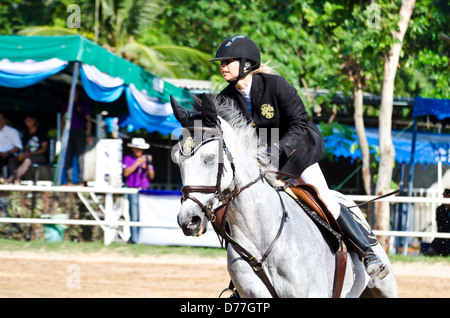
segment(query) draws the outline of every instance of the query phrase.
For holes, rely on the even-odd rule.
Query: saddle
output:
[[[322,200],[318,191],[313,185],[305,183],[299,178],[296,179],[290,179],[285,182],[288,187],[286,192],[296,199],[304,203],[313,211],[324,221],[331,227],[340,234],[342,233],[337,223],[328,208],[325,202]]]
[[[329,210],[325,202],[322,200],[318,191],[313,185],[305,183],[299,178],[295,179],[290,179],[285,182],[288,187],[286,192],[298,202],[299,201],[306,205],[310,209],[333,230],[336,231],[351,249],[358,253],[361,258],[365,254],[351,241],[345,236],[337,222]],[[378,240],[370,228],[367,227],[353,211],[349,210],[350,213],[356,221],[371,246],[378,244]]]

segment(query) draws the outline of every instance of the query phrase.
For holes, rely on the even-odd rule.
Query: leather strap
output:
[[[261,280],[263,282],[273,298],[279,298],[262,265],[269,255],[280,236],[282,231],[288,214],[285,208],[285,206],[280,194],[277,190],[282,206],[283,212],[281,223],[279,228],[275,237],[262,257],[261,260],[256,259],[253,255],[236,242],[227,232],[225,228],[225,222],[223,222],[223,218],[220,223],[218,218],[212,223],[215,230],[217,234],[221,236],[227,243],[231,244],[237,253],[251,266],[255,273]],[[228,205],[219,207],[220,211],[225,207],[224,215],[225,219],[228,209]]]
[[[335,277],[333,291],[333,298],[340,298],[342,290],[345,277],[346,268],[347,262],[347,252],[345,251],[339,250],[336,254],[336,264]]]
[[[187,196],[191,192],[214,193],[216,192],[216,187],[214,186],[183,186],[181,189],[182,194]]]

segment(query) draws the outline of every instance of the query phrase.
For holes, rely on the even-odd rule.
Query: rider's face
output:
[[[221,74],[226,81],[232,81],[236,79],[238,77],[239,73],[239,68],[240,64],[239,61],[232,59],[228,59],[226,60],[222,60],[220,64],[220,66]]]

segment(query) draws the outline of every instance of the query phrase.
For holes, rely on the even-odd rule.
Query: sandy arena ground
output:
[[[64,298],[93,297],[97,298],[110,297],[191,298],[217,298],[219,294],[229,283],[225,258],[208,258],[173,256],[141,256],[137,257],[108,254],[91,254],[75,255],[41,252],[14,252],[0,251],[0,297],[60,297]],[[399,297],[436,298],[450,298],[450,263],[444,262],[431,264],[419,263],[405,263],[397,262],[392,265],[398,282]]]

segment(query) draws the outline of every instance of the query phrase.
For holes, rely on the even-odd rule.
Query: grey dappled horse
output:
[[[227,232],[237,244],[245,249],[256,259],[263,260],[262,270],[279,297],[332,297],[336,262],[334,249],[326,241],[318,228],[302,209],[286,192],[274,189],[280,185],[275,175],[268,174],[262,178],[262,172],[275,169],[271,164],[265,147],[260,147],[256,132],[229,100],[219,102],[204,95],[201,104],[201,112],[191,113],[177,103],[175,99],[171,98],[172,108],[177,119],[184,127],[178,148],[172,152],[172,158],[179,166],[184,187],[182,188],[183,196],[178,222],[185,235],[198,236],[206,231],[208,221],[217,217],[211,212],[219,210],[221,205],[228,204],[228,209],[226,218],[228,225]],[[351,251],[348,258],[346,272],[341,297],[373,296],[378,297],[397,297],[397,284],[392,270],[383,280],[370,279],[357,255]],[[240,297],[269,297],[273,295],[251,267],[230,243],[227,248],[228,269],[229,274]],[[389,268],[390,262],[382,247],[378,244],[372,248]],[[336,193],[341,203],[354,207],[354,202],[347,200],[343,195]],[[351,209],[365,222],[359,207]]]

